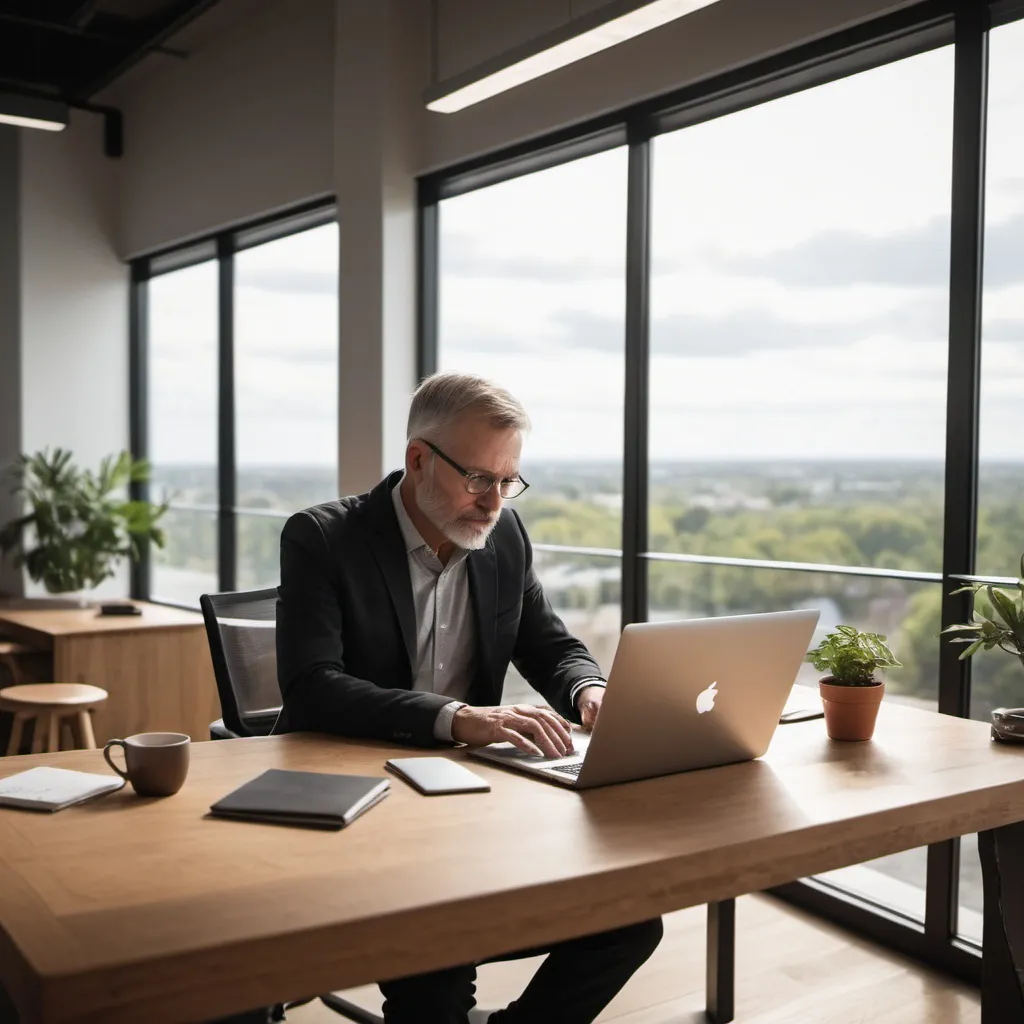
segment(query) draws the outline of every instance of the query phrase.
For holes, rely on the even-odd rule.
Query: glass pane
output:
[[[814,607],[822,613],[812,645],[841,622],[883,633],[904,668],[888,672],[886,699],[932,711],[937,710],[937,692],[941,588],[936,584],[790,571],[740,568],[652,561],[649,570],[649,599],[651,620],[734,614]],[[924,919],[927,849],[921,848],[881,858],[820,876],[824,880],[920,920]],[[820,676],[809,663],[803,664],[796,681],[814,686]]]
[[[986,219],[980,431],[979,505],[977,568],[981,574],[1017,578],[1024,544],[1024,388],[1024,135],[1019,128],[1024,121],[1024,20],[997,28],[991,33],[986,196]],[[1021,696],[1013,704],[1024,704]]]
[[[200,594],[218,592],[217,551],[217,514],[210,512],[198,512],[171,508],[160,522],[168,537],[165,549],[152,548],[151,593],[154,600],[198,607]]]
[[[651,309],[651,549],[935,571],[941,568],[951,166],[953,54],[950,46],[675,132],[654,140]]]
[[[217,505],[218,274],[216,261],[211,261],[155,277],[148,283],[148,427],[150,459],[152,463],[152,495],[155,501],[167,496],[181,504]]]
[[[338,292],[338,229],[334,222],[239,252],[235,258],[235,374],[238,507],[290,512],[337,497]],[[239,548],[239,558],[245,560],[245,550]]]
[[[570,555],[559,553],[535,551],[534,565],[548,599],[571,633],[584,643],[606,676],[610,671],[621,628],[621,560],[615,557]],[[544,699],[526,683],[511,664],[505,680],[503,699],[505,703],[544,703]]]
[[[258,515],[239,512],[236,517],[238,563],[237,568],[237,585],[239,590],[253,590],[279,586],[280,578],[279,552],[281,532],[287,517],[283,515]]]
[[[981,866],[976,833],[961,838],[958,922],[958,935],[980,946],[982,942],[983,922],[983,890]]]
[[[532,488],[515,502],[534,538],[564,544],[619,548],[621,540],[624,362],[625,231],[627,153],[621,148],[444,200],[440,206],[440,275],[439,368],[481,374],[508,388],[524,404],[534,423],[524,449],[522,471]]]

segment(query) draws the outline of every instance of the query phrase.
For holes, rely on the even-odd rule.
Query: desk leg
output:
[[[978,844],[983,873],[984,905],[982,976],[982,1024],[1014,1024],[1024,1020],[1024,821],[1009,826],[979,833]]]
[[[730,899],[707,905],[706,979],[706,1015],[715,1024],[729,1024],[734,1018],[735,950],[735,899]]]

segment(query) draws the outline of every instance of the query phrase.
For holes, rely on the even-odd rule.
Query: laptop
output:
[[[575,752],[564,758],[550,759],[522,752],[510,743],[493,744],[470,751],[472,756],[574,788],[585,789],[749,760],[765,754],[817,625],[818,609],[626,625],[621,635],[597,723],[591,734],[574,731]]]

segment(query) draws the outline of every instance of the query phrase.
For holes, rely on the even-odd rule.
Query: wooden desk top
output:
[[[178,796],[147,801],[125,791],[52,815],[0,810],[0,981],[20,1006],[24,1022],[164,1022],[206,1019],[257,1005],[467,961],[626,923],[681,907],[740,894],[864,860],[1024,818],[1024,748],[992,744],[987,725],[885,704],[873,743],[829,743],[820,720],[780,727],[764,760],[579,793],[474,762],[493,787],[489,794],[425,798],[394,778],[390,796],[342,832],[323,832],[202,818],[209,803],[269,767],[378,774],[393,748],[307,734],[194,744],[191,775]],[[0,776],[43,763],[105,772],[98,750],[0,759]]]
[[[139,601],[132,602],[143,610],[142,616],[100,616],[97,607],[62,610],[24,608],[21,602],[0,602],[0,629],[27,643],[50,647],[54,639],[67,636],[140,632],[156,628],[162,629],[201,626],[203,622],[202,615],[193,611]]]

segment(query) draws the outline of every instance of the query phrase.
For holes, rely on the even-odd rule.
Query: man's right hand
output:
[[[531,705],[520,705],[489,707],[475,707],[466,705],[457,711],[452,720],[452,736],[455,741],[479,747],[494,742],[509,742],[526,753],[551,758],[560,758],[573,752],[571,724],[550,709]]]

